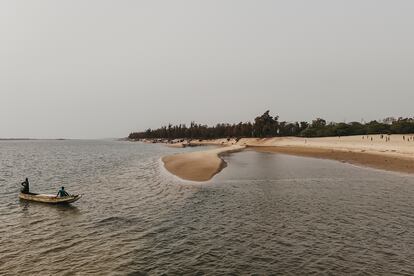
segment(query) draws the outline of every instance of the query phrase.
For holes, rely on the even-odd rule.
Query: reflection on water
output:
[[[196,184],[180,181],[166,173],[158,161],[162,155],[200,149],[171,149],[159,145],[106,141],[0,141],[0,275],[60,274],[64,275],[107,274],[236,274],[273,274],[294,275],[313,274],[412,275],[414,271],[414,214],[414,177],[405,175],[360,168],[338,162],[248,151],[225,156],[229,166],[207,184]],[[20,181],[29,175],[34,191],[55,193],[62,184],[71,192],[82,193],[84,198],[72,205],[55,206],[19,201],[17,197]]]

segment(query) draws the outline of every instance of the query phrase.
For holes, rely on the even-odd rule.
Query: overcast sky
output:
[[[130,132],[169,123],[188,123],[192,120],[202,123],[232,122],[247,121],[269,109],[283,120],[311,120],[316,117],[322,117],[330,121],[372,120],[390,116],[414,116],[414,1],[410,0],[340,0],[233,1],[223,0],[109,1],[99,0],[37,1],[0,0],[0,137],[79,138],[126,137]]]

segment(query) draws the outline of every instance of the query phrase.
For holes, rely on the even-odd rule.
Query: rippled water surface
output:
[[[210,182],[202,184],[181,181],[165,172],[160,161],[162,155],[201,149],[173,149],[158,145],[111,141],[1,141],[0,149],[0,275],[76,275],[97,274],[101,275],[216,274],[349,275],[414,275],[414,176],[360,168],[332,161],[246,151],[226,156],[229,166]],[[31,190],[54,194],[62,184],[70,192],[83,194],[83,199],[70,206],[52,206],[18,201],[19,185],[27,175],[31,181]]]

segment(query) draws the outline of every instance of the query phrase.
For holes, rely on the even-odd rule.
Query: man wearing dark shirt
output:
[[[27,177],[23,183],[22,181],[21,185],[24,187],[21,190],[22,193],[28,194],[30,193],[29,190],[29,182]]]
[[[70,195],[64,190],[64,187],[60,187],[62,188],[58,191],[57,197],[65,197]]]

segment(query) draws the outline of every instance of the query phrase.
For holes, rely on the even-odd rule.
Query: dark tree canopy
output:
[[[210,126],[199,124],[192,122],[188,128],[185,124],[163,126],[155,130],[149,129],[143,132],[133,132],[127,138],[136,140],[143,139],[166,139],[170,140],[177,139],[206,139],[229,138],[243,138],[256,137],[260,138],[280,136],[322,137],[335,136],[365,135],[370,134],[403,134],[414,133],[414,118],[398,118],[388,117],[381,122],[373,121],[366,123],[353,122],[347,123],[337,123],[333,122],[327,123],[323,118],[317,118],[310,123],[304,121],[298,122],[293,122],[279,121],[279,116],[271,116],[270,111],[266,111],[263,115],[259,116],[254,119],[254,123],[249,122],[234,124],[218,124],[215,126]]]

